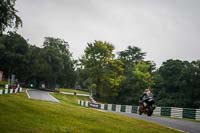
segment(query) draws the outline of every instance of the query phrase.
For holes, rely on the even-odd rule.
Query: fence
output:
[[[5,94],[7,94],[18,93],[22,91],[22,90],[21,86],[20,88],[12,89],[1,89],[0,91],[0,95]]]
[[[156,109],[154,111],[153,115],[160,116],[168,116],[174,118],[185,118],[192,119],[200,121],[200,109],[185,108],[169,107],[156,107]],[[133,113],[138,113],[138,111],[139,107],[137,106],[126,105],[110,104],[95,104],[88,101],[86,101],[78,100],[78,104],[82,106],[95,108],[98,109],[112,111],[116,112]]]

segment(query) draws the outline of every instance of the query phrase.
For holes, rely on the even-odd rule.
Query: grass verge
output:
[[[177,133],[178,131],[171,129],[155,124],[131,118],[124,116],[106,112],[100,112],[90,108],[80,107],[77,103],[77,99],[88,100],[84,97],[71,96],[54,93],[52,95],[59,99],[61,103],[55,103],[28,99],[25,93],[19,93],[17,94],[0,95],[0,131],[4,133],[28,133],[26,132],[39,133],[63,132],[70,133],[101,133],[105,132],[110,133],[124,133],[128,132],[133,133]]]

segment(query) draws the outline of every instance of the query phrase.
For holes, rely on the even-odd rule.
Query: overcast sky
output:
[[[70,50],[75,58],[77,58],[83,55],[85,47],[87,46],[87,42],[92,42],[95,40],[107,41],[111,43],[115,46],[115,52],[124,50],[129,45],[134,45],[140,47],[147,55],[146,59],[155,61],[158,66],[164,61],[171,58],[176,59],[186,60],[190,61],[200,59],[200,0],[16,0],[16,8],[19,12],[18,15],[23,19],[23,27],[18,30],[18,32],[27,39],[29,39],[29,43],[41,46],[44,40],[44,37],[49,36],[61,38],[70,43]]]

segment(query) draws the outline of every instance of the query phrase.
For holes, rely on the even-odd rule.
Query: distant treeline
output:
[[[49,37],[45,37],[43,45],[41,48],[36,46],[31,45],[20,35],[14,32],[9,32],[9,33],[0,37],[0,70],[2,70],[8,79],[11,75],[11,74],[15,74],[20,83],[27,86],[31,84],[38,88],[43,84],[46,84],[46,87],[53,90],[56,86],[56,84],[66,87],[73,87],[75,83],[75,79],[76,75],[74,68],[74,61],[70,52],[69,51],[69,47],[68,43],[61,39]]]
[[[31,45],[20,35],[14,32],[10,32],[1,36],[0,37],[0,68],[4,73],[7,79],[11,74],[15,74],[19,82],[25,85],[33,84],[35,88],[39,88],[41,84],[45,84],[48,89],[53,89],[57,86],[64,87],[73,87],[78,86],[84,89],[88,89],[97,100],[107,102],[126,104],[137,105],[139,97],[143,92],[145,88],[150,87],[155,95],[156,103],[160,106],[193,107],[200,108],[200,60],[190,62],[170,59],[162,63],[161,67],[156,69],[156,65],[153,61],[145,60],[146,53],[136,46],[129,46],[123,51],[119,51],[115,56],[114,51],[114,47],[110,42],[96,41],[87,44],[87,46],[84,51],[84,55],[78,60],[73,59],[72,55],[69,50],[69,45],[65,40],[52,37],[45,37],[43,45],[40,47]]]

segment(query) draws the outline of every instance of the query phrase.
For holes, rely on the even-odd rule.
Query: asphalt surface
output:
[[[195,122],[187,120],[180,119],[176,119],[161,117],[153,116],[149,117],[145,115],[140,115],[132,113],[126,113],[116,112],[112,112],[115,113],[120,114],[135,118],[140,119],[151,122],[155,123],[172,128],[186,132],[193,133],[200,133],[200,122]],[[32,90],[27,90],[27,94],[29,98],[34,99],[48,101],[55,102],[59,102],[56,98],[50,95],[49,92],[45,91],[30,89]]]
[[[127,116],[136,118],[155,123],[165,126],[172,128],[174,128],[185,132],[194,133],[200,133],[200,122],[195,122],[187,120],[180,119],[176,119],[161,117],[153,116],[149,117],[145,115],[141,115],[130,113],[132,114],[128,113],[119,113],[118,111],[118,114],[128,115]]]
[[[33,89],[28,89],[27,92],[27,94],[30,99],[34,99],[46,101],[57,102],[59,102],[59,100],[58,100],[54,97],[50,95],[48,91],[37,90]]]

